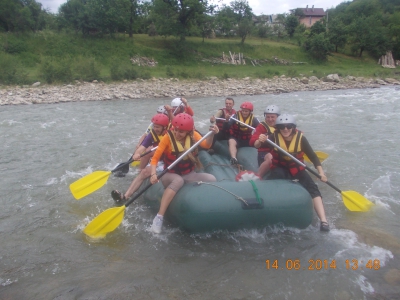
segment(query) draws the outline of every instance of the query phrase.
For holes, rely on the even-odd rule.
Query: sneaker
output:
[[[158,234],[161,233],[162,230],[163,218],[162,218],[157,215],[154,219],[152,224],[151,229],[153,232]]]
[[[231,165],[237,165],[238,164],[238,160],[236,158],[232,157],[230,160]]]
[[[320,231],[329,232],[330,230],[329,224],[326,222],[321,222],[320,225]]]
[[[113,190],[111,193],[111,195],[115,202],[117,206],[121,206],[124,205],[127,199],[126,199],[124,194],[123,194],[117,190]]]

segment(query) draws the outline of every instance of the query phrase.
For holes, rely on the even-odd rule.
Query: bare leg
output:
[[[262,178],[269,170],[272,162],[272,157],[271,153],[267,153],[264,158],[264,162],[259,167],[257,175],[258,175]]]
[[[319,196],[318,196],[314,198],[313,199],[314,208],[321,222],[327,222],[326,215],[325,217],[325,212],[322,200],[323,199]]]
[[[140,159],[140,163],[139,167],[140,169],[144,169],[147,165],[149,162],[151,158],[154,154],[154,152],[152,152],[144,156]],[[150,147],[145,150],[148,151],[152,149],[151,145]]]
[[[232,139],[229,139],[228,141],[229,145],[229,149],[230,155],[231,157],[236,158],[237,152],[237,144],[236,140]]]
[[[130,186],[126,192],[124,194],[126,198],[128,198],[136,191],[137,191],[145,179],[149,177],[150,176],[151,168],[149,167],[144,168],[146,169],[141,170],[141,171],[137,177],[133,180]]]
[[[160,208],[158,214],[164,216],[165,213],[169,205],[173,199],[176,194],[176,192],[170,188],[166,188],[163,194],[161,201]]]

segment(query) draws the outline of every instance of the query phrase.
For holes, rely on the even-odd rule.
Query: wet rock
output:
[[[40,86],[41,83],[40,82],[36,82],[32,84],[32,87],[36,87]]]
[[[398,80],[391,78],[386,78],[384,79],[387,83],[391,84],[400,85],[400,82]]]
[[[305,77],[304,77],[300,79],[300,82],[304,84],[308,84],[309,83],[309,79]]]
[[[380,79],[378,79],[377,78],[376,83],[382,85],[386,85],[388,84],[384,81]]]

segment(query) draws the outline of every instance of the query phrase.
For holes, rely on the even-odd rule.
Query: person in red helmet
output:
[[[236,156],[237,154],[237,149],[243,147],[249,147],[249,143],[253,130],[231,119],[229,122],[229,132],[230,136],[228,140],[229,148],[230,155],[231,157],[230,161],[232,165],[237,165],[238,163]],[[240,107],[241,110],[236,113],[233,117],[234,118],[254,128],[255,128],[259,125],[259,121],[253,114],[253,104],[250,102],[243,102]]]
[[[140,166],[139,164],[140,171],[139,175],[135,178],[126,192],[122,194],[117,190],[113,190],[111,194],[113,198],[117,204],[121,204],[133,194],[140,187],[144,180],[150,176],[150,166],[146,167],[148,163],[154,152],[152,152],[142,157],[141,158],[141,154],[147,150],[153,148],[157,146],[168,128],[169,124],[169,119],[166,115],[162,113],[158,113],[152,117],[151,121],[153,125],[150,131],[144,139],[141,144],[135,152],[132,157],[135,161],[140,160]]]
[[[194,121],[192,117],[185,113],[181,113],[173,118],[172,123],[173,130],[169,130],[161,140],[150,162],[151,170],[150,182],[154,184],[158,181],[156,171],[157,164],[162,157],[164,164],[164,168],[168,168],[177,158],[194,144],[202,138],[200,134],[194,130]],[[162,229],[163,217],[169,205],[176,194],[185,182],[195,182],[197,181],[212,182],[217,180],[213,175],[205,173],[196,173],[194,167],[201,168],[201,164],[197,156],[197,149],[184,157],[174,168],[170,170],[163,176],[160,179],[165,189],[161,201],[160,207],[158,213],[153,221],[151,229],[154,233],[160,233]],[[199,144],[201,148],[209,149],[212,143],[213,136],[219,132],[218,126],[214,125],[209,128],[214,132]]]

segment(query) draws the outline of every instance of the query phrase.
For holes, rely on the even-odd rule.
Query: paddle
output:
[[[369,210],[373,203],[360,194],[354,191],[342,191],[327,180],[326,184],[327,184],[338,192],[341,193],[343,201],[346,207],[351,211],[362,211],[364,212]],[[298,164],[302,166],[311,173],[320,179],[322,177],[316,172],[310,168],[280,147],[271,141],[272,140],[267,139],[266,142],[278,149],[281,152],[288,156]]]
[[[341,193],[343,201],[346,207],[351,211],[362,211],[364,212],[369,210],[373,203],[360,194],[354,191],[342,191],[327,180],[326,184],[327,184],[338,192]],[[266,142],[273,146],[283,153],[288,156],[298,164],[302,166],[311,173],[320,179],[321,177],[318,173],[311,169],[303,163],[274,143],[271,140],[267,139]],[[252,127],[234,118],[230,118],[248,127],[252,128]]]
[[[88,236],[92,238],[101,238],[105,237],[107,233],[111,232],[117,228],[122,221],[124,216],[124,212],[126,208],[138,198],[148,189],[153,185],[150,182],[140,193],[129,199],[127,203],[123,206],[110,208],[106,210],[100,214],[95,218],[84,228],[83,232]],[[158,180],[170,170],[189,153],[201,143],[205,139],[213,132],[210,131],[205,135],[197,142],[172,163],[172,164],[162,171],[157,177]]]
[[[92,173],[87,175],[80,179],[70,184],[70,190],[76,200],[78,200],[88,195],[102,187],[107,181],[110,174],[117,171],[125,166],[130,164],[130,163],[135,160],[131,159],[124,163],[120,164],[115,168],[111,171],[96,171]],[[157,148],[156,146],[150,150],[142,154],[140,157],[142,157],[156,150]]]
[[[326,153],[321,151],[315,151],[315,152],[321,163],[330,156]],[[253,130],[255,130],[255,128],[247,124],[240,121],[235,118],[231,117],[230,119],[232,119],[249,128]],[[304,154],[304,158],[306,161],[311,163],[311,160],[305,155]],[[222,118],[218,118],[216,119],[220,119]],[[225,120],[224,118],[223,120]]]

